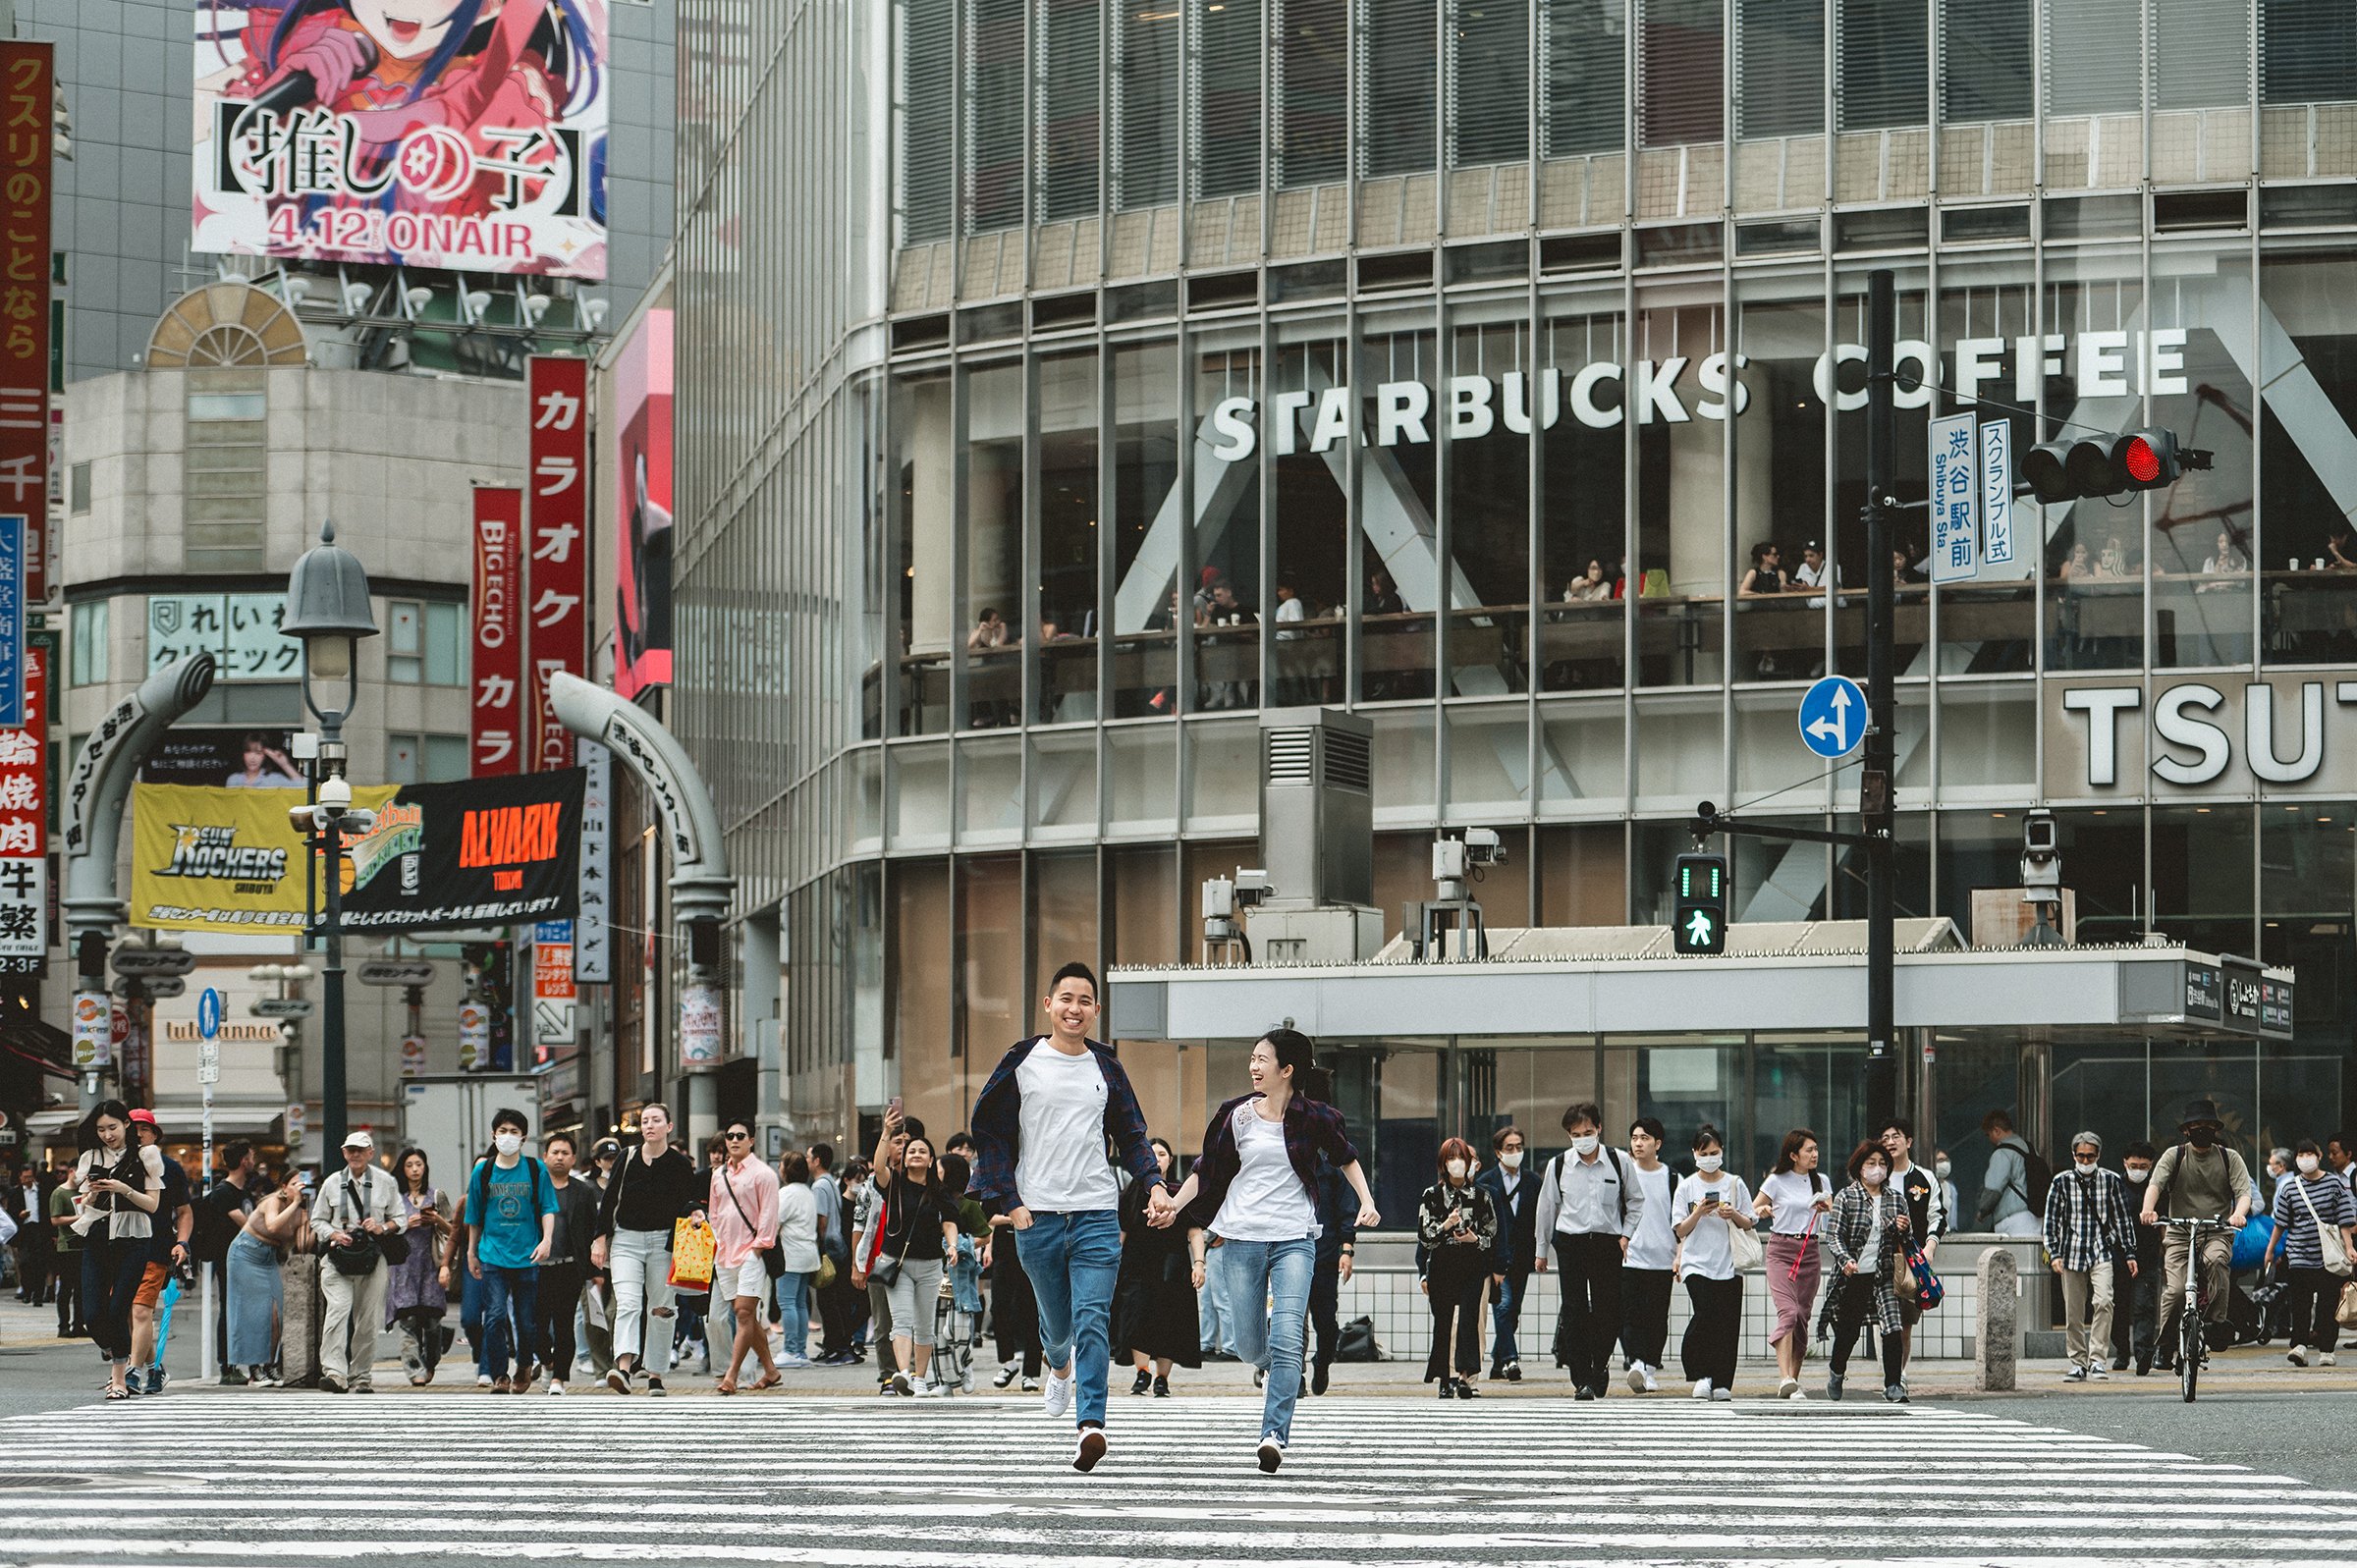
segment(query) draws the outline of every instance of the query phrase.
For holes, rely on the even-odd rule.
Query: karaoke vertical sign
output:
[[[47,597],[45,542],[50,460],[51,197],[53,181],[54,45],[47,42],[0,41],[0,513],[22,518],[14,588],[24,609]],[[21,671],[24,653],[21,640],[12,651]]]
[[[523,494],[520,489],[478,486],[473,493],[473,585],[470,625],[473,704],[470,733],[470,773],[476,777],[522,772],[528,705],[524,688],[524,634],[521,610],[521,558]]]
[[[574,765],[574,741],[547,701],[548,678],[555,674],[583,675],[586,662],[587,599],[586,542],[588,471],[586,359],[537,354],[529,359],[525,588],[532,749],[524,766],[533,771],[560,770]]]

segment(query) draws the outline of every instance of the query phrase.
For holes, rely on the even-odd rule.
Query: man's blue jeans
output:
[[[1303,1375],[1307,1304],[1315,1263],[1316,1240],[1304,1237],[1275,1242],[1226,1240],[1227,1303],[1238,1358],[1265,1371],[1263,1433],[1287,1443]]]
[[[1527,1292],[1529,1273],[1525,1270],[1507,1272],[1503,1281],[1494,1285],[1492,1368],[1499,1369],[1518,1361],[1517,1329],[1523,1302]]]
[[[482,1314],[486,1330],[485,1370],[496,1379],[508,1378],[511,1356],[521,1352],[528,1361],[528,1335],[520,1345],[516,1325],[537,1323],[538,1268],[505,1269],[484,1266],[481,1280],[483,1292]]]
[[[1120,1265],[1121,1239],[1117,1213],[1109,1210],[1067,1213],[1034,1213],[1030,1228],[1014,1231],[1018,1260],[1035,1292],[1045,1364],[1052,1370],[1069,1363],[1076,1380],[1074,1406],[1077,1425],[1102,1427],[1105,1423],[1110,1356],[1110,1314]]]

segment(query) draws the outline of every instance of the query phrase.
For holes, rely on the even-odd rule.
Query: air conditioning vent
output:
[[[1313,783],[1315,747],[1314,731],[1307,730],[1271,730],[1265,734],[1266,778],[1270,783]]]
[[[1327,732],[1326,767],[1326,783],[1335,786],[1365,790],[1371,789],[1371,745],[1367,735],[1330,729]]]

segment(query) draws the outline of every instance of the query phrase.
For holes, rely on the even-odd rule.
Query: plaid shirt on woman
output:
[[[2121,1175],[2101,1167],[2090,1175],[2082,1175],[2073,1168],[2056,1173],[2049,1190],[2044,1222],[2044,1243],[2050,1258],[2067,1271],[2084,1271],[2137,1255],[2136,1233]]]

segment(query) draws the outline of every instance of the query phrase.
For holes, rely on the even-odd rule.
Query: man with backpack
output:
[[[1568,1107],[1562,1121],[1572,1148],[1550,1164],[1539,1197],[1534,1230],[1549,1241],[1562,1273],[1557,1360],[1566,1367],[1579,1400],[1605,1397],[1610,1354],[1619,1332],[1623,1261],[1647,1204],[1632,1178],[1628,1157],[1602,1144],[1600,1108],[1585,1101]],[[1531,1263],[1541,1272],[1549,1266],[1545,1252],[1536,1252]]]
[[[2192,1100],[2180,1127],[2181,1142],[2161,1154],[2144,1195],[2141,1218],[2144,1225],[2157,1225],[2165,1213],[2170,1218],[2226,1219],[2227,1230],[2203,1233],[2200,1252],[2205,1323],[2223,1323],[2229,1304],[2233,1238],[2249,1217],[2255,1188],[2242,1155],[2220,1143],[2222,1125],[2212,1099]],[[2163,1240],[2164,1279],[2158,1339],[2161,1367],[2172,1371],[2176,1362],[2175,1318],[2181,1307],[2190,1252],[2188,1230],[2172,1227]]]
[[[521,1152],[528,1124],[521,1112],[505,1108],[493,1115],[493,1154],[475,1164],[467,1183],[467,1270],[483,1286],[482,1316],[486,1338],[485,1370],[492,1376],[494,1393],[527,1392],[533,1379],[530,1370],[537,1325],[538,1271],[554,1255],[554,1232],[560,1202],[544,1163]],[[518,1377],[510,1380],[510,1354],[518,1357]]]
[[[2017,1134],[2006,1110],[1994,1108],[1983,1117],[1983,1130],[1993,1150],[1976,1215],[1984,1227],[2001,1236],[2028,1239],[2040,1239],[2044,1209],[2054,1173],[2051,1165]]]
[[[221,1386],[243,1385],[247,1379],[245,1373],[230,1365],[227,1353],[226,1264],[228,1249],[248,1218],[259,1195],[254,1186],[258,1167],[249,1142],[240,1140],[229,1143],[220,1154],[221,1175],[198,1202],[192,1242],[196,1263],[214,1270],[216,1310],[213,1326]]]

